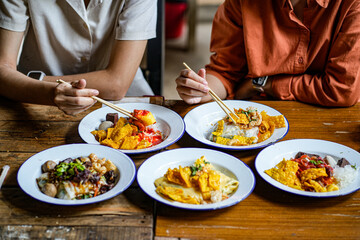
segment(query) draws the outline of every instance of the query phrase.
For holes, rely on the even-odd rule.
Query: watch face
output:
[[[267,78],[266,76],[264,77],[254,78],[253,80],[253,84],[260,86],[264,86],[266,83]]]
[[[37,72],[33,72],[29,74],[29,77],[36,79],[40,79],[40,78],[42,74],[43,73]]]

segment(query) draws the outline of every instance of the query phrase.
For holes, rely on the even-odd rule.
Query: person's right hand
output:
[[[208,84],[205,78],[206,72],[205,74],[205,69],[200,69],[197,75],[194,71],[187,70],[189,69],[185,69],[181,71],[179,76],[175,80],[177,85],[176,89],[179,95],[186,103],[191,104],[195,104],[200,103],[202,98],[208,95],[209,89]]]
[[[99,94],[98,90],[94,89],[85,89],[86,83],[86,79],[80,79],[80,80],[73,82],[70,84],[61,83],[56,86],[55,91],[54,102],[57,107],[65,113],[69,115],[75,115],[91,107],[96,101],[90,96],[95,96]]]

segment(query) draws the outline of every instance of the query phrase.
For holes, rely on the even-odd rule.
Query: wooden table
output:
[[[299,196],[284,192],[269,185],[255,172],[254,159],[260,150],[226,152],[247,163],[256,175],[256,186],[252,194],[243,201],[234,206],[214,211],[189,211],[173,208],[154,201],[141,191],[135,182],[129,189],[115,198],[96,204],[75,207],[57,206],[40,202],[25,194],[18,186],[16,176],[18,169],[23,162],[34,154],[51,147],[66,144],[83,142],[77,131],[79,121],[91,111],[100,107],[99,103],[91,109],[75,117],[64,115],[54,107],[15,103],[0,97],[0,167],[6,164],[12,166],[0,193],[0,239],[155,239],[159,240],[178,239],[290,239],[333,239],[339,237],[343,239],[360,239],[360,191],[341,197],[319,199]],[[299,138],[322,139],[339,143],[360,151],[360,104],[347,108],[324,108],[295,102],[277,101],[256,101],[276,109],[287,117],[290,127],[289,132],[283,140]],[[167,100],[164,105],[179,113],[182,117],[195,106],[190,106],[180,101]],[[179,141],[166,149],[171,149],[183,147],[208,147],[192,139],[186,133]],[[137,166],[157,152],[130,156]]]

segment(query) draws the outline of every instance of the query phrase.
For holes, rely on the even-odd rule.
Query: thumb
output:
[[[71,84],[74,88],[83,89],[86,87],[86,81],[85,79],[81,79],[79,80],[71,83]]]

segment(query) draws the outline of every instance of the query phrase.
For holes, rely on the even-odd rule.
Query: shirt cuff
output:
[[[0,28],[6,29],[6,30],[18,32],[24,32],[26,29],[26,22],[25,24],[19,23],[12,21],[7,21],[6,19],[2,18],[0,18]]]
[[[121,32],[120,28],[119,30],[118,28],[116,31],[116,40],[146,40],[151,39],[156,37],[156,31],[142,32]]]
[[[274,96],[274,97],[278,98],[282,100],[295,100],[295,98],[291,92],[291,85],[293,77],[294,76],[288,75],[279,75],[275,76],[272,76],[272,89]]]

